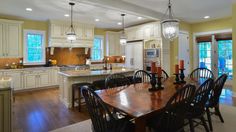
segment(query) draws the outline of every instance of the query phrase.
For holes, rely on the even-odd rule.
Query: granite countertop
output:
[[[0,69],[0,73],[2,71],[15,71],[28,70],[41,70],[53,68],[60,68],[56,66],[48,67],[41,66],[39,67],[33,67],[25,68],[11,69]]]
[[[90,70],[75,70],[63,71],[59,72],[59,74],[67,77],[78,77],[91,76],[106,75],[117,73],[121,73],[134,72],[135,70],[136,69],[122,68],[121,69],[105,70],[94,70],[96,71]]]

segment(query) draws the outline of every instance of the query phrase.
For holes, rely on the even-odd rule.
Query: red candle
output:
[[[184,69],[184,60],[180,60],[180,69]]]
[[[177,63],[175,66],[175,74],[179,74],[179,65]]]
[[[162,71],[161,67],[157,67],[157,71],[158,77],[161,77],[162,73]]]
[[[155,73],[156,71],[156,64],[157,63],[153,62],[151,64],[151,73]]]

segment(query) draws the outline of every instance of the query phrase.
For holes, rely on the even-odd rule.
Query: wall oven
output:
[[[151,64],[152,62],[156,62],[156,66],[160,66],[161,65],[160,61],[161,63],[161,50],[160,48],[156,48],[154,49],[145,49],[144,52],[144,70],[148,71],[149,73],[151,70]]]
[[[145,49],[145,53],[144,51],[145,54],[145,58],[154,58],[158,57],[159,59],[160,55],[160,51],[161,53],[160,48],[156,48],[158,49]]]

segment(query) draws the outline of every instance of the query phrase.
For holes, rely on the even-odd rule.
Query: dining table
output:
[[[162,82],[164,89],[156,91],[149,91],[149,87],[150,89],[152,87],[150,83],[138,83],[127,86],[116,87],[114,88],[109,89],[97,90],[96,92],[101,99],[109,106],[119,110],[134,119],[135,128],[135,132],[145,132],[146,130],[146,126],[147,120],[156,115],[160,114],[164,109],[169,99],[173,96],[176,91],[184,86],[184,85],[189,84],[195,85],[197,89],[204,81],[205,80],[195,80],[191,78],[187,77],[185,79],[186,83],[178,84],[174,84],[175,80],[175,78],[174,77],[170,77],[168,78]]]

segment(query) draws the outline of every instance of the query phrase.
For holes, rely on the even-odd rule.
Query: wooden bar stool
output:
[[[89,85],[90,87],[91,83],[88,83],[84,82],[82,83],[76,83],[72,85],[72,108],[74,108],[74,105],[77,100],[78,104],[79,113],[81,110],[81,106],[82,102],[80,101],[84,98],[81,96],[81,87],[85,85]],[[75,92],[78,91],[77,94],[78,97],[76,99]]]

